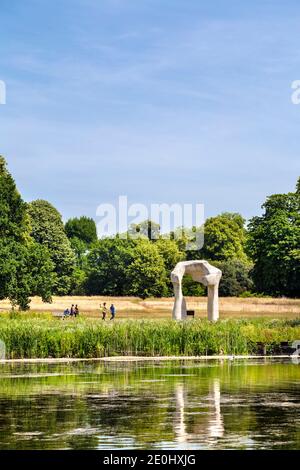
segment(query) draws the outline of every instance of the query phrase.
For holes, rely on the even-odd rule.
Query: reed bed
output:
[[[167,356],[200,355],[212,355],[227,354],[234,355],[253,354],[257,353],[257,343],[262,342],[266,345],[268,354],[272,354],[281,343],[285,341],[291,342],[300,338],[300,320],[269,320],[265,319],[245,320],[223,320],[213,324],[205,320],[191,320],[184,322],[178,322],[167,320],[148,320],[104,322],[97,320],[81,318],[64,320],[54,319],[47,315],[35,314],[0,314],[0,338],[6,345],[6,359],[33,358],[94,358],[118,355]]]

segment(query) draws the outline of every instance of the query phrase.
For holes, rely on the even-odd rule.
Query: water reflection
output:
[[[185,395],[184,386],[181,382],[180,384],[176,384],[176,411],[175,415],[176,417],[174,429],[175,433],[175,438],[178,443],[186,443],[188,439],[188,434],[186,430],[185,419],[185,402],[186,398]]]
[[[201,449],[244,448],[300,448],[300,398],[299,394],[300,368],[291,362],[281,363],[268,360],[244,361],[205,362],[127,363],[106,364],[98,363],[62,364],[46,364],[0,365],[0,449],[35,449],[68,448],[72,449],[113,448],[197,448]]]
[[[221,403],[220,378],[214,378],[208,394],[207,400],[210,402],[213,409],[209,415],[209,418],[205,429],[201,429],[203,433],[212,438],[216,438],[223,437],[224,433],[224,427],[221,409]],[[190,441],[193,441],[195,434],[188,434],[186,427],[185,419],[186,407],[188,410],[187,395],[184,386],[184,384],[180,383],[175,385],[176,407],[176,417],[174,429],[176,442],[179,444],[186,444]]]
[[[220,381],[217,377],[213,381],[213,386],[211,394],[212,395],[212,399],[214,406],[214,412],[209,423],[208,432],[211,437],[223,437],[224,433],[224,427],[223,420],[221,412],[221,402]]]

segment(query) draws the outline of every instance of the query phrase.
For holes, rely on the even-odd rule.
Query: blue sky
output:
[[[59,209],[65,219],[84,214],[94,217],[99,203],[114,203],[120,194],[128,195],[129,202],[152,203],[204,203],[206,217],[225,211],[239,211],[247,218],[260,213],[260,207],[268,194],[293,191],[299,171],[299,139],[300,107],[291,103],[291,82],[300,78],[300,5],[298,1],[254,0],[250,1],[220,0],[80,0],[0,0],[0,78],[7,84],[7,105],[0,105],[0,151],[6,158],[23,196],[27,201],[39,198],[47,199]]]

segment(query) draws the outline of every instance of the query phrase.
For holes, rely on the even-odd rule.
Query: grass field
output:
[[[73,304],[78,304],[82,316],[87,317],[100,317],[100,304],[106,301],[108,306],[113,302],[117,309],[117,319],[170,319],[172,314],[173,298],[150,299],[144,300],[132,297],[103,297],[99,296],[91,297],[85,297],[75,296],[73,297],[53,297],[53,304],[45,304],[38,298],[33,298],[31,304],[31,310],[38,312],[62,313],[65,308],[69,307]],[[220,298],[220,318],[256,318],[260,317],[273,318],[287,318],[291,319],[300,317],[300,299],[272,298],[230,298]],[[196,318],[206,318],[206,307],[207,299],[204,297],[186,297],[188,309],[196,310]],[[0,301],[0,312],[8,311],[11,307],[8,301]]]

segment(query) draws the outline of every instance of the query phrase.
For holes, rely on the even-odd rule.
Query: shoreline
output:
[[[292,355],[213,355],[209,356],[111,356],[99,358],[36,358],[14,359],[4,359],[0,360],[0,364],[19,363],[57,363],[80,362],[135,362],[166,361],[193,360],[195,361],[216,360],[254,359],[285,359],[295,357]]]

